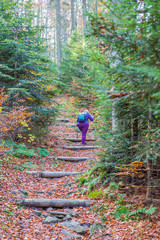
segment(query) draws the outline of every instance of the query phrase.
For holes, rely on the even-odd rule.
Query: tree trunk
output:
[[[86,25],[87,17],[85,16],[86,12],[86,0],[83,0],[83,6],[82,4],[83,10],[83,27],[84,35],[86,32]]]
[[[18,203],[25,206],[35,207],[39,207],[48,208],[48,207],[59,208],[69,207],[71,208],[83,206],[81,207],[88,207],[92,205],[92,201],[88,200],[82,200],[58,199],[22,199],[24,200],[19,200]]]
[[[56,0],[56,34],[57,50],[57,64],[61,64],[60,63],[62,57],[62,53],[61,40],[61,15],[60,4],[60,0]]]
[[[152,183],[151,179],[152,171],[152,161],[150,157],[151,156],[147,156],[147,188],[146,199],[147,201],[152,199]],[[148,145],[150,145],[150,132],[152,125],[152,119],[151,104],[151,98],[149,95],[149,105],[148,120]]]
[[[71,35],[72,33],[75,29],[75,0],[71,0]]]

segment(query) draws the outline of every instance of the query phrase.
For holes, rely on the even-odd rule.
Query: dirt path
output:
[[[151,223],[149,220],[122,222],[113,218],[110,214],[106,215],[105,223],[107,227],[92,235],[92,231],[98,224],[102,223],[100,219],[102,215],[89,210],[94,208],[97,203],[108,206],[108,212],[115,208],[114,201],[111,199],[97,198],[92,200],[94,201],[92,207],[83,207],[83,206],[72,208],[73,213],[69,212],[70,208],[66,207],[61,209],[53,208],[29,207],[20,207],[17,203],[17,199],[54,199],[91,200],[83,191],[79,184],[79,180],[80,176],[74,175],[65,176],[60,178],[41,178],[40,176],[27,174],[24,172],[27,170],[62,172],[84,172],[93,167],[98,160],[96,156],[97,149],[81,150],[75,151],[62,148],[62,146],[80,146],[81,142],[72,142],[64,138],[81,138],[80,132],[77,136],[76,128],[73,126],[75,123],[75,118],[70,117],[69,122],[58,122],[50,127],[50,134],[46,142],[50,151],[50,155],[46,157],[38,157],[30,159],[23,159],[7,157],[1,163],[0,202],[1,215],[0,222],[0,240],[13,240],[17,239],[30,240],[58,240],[85,239],[98,240],[107,239],[111,240],[150,239],[159,239],[158,235],[159,233],[158,226],[159,222],[158,218],[154,218]],[[88,157],[94,160],[79,161],[77,162],[62,161],[57,158],[61,156],[74,158],[81,157]],[[66,226],[60,224],[67,221],[79,222],[81,228],[76,231]],[[136,196],[128,199],[127,200],[137,204],[142,204],[141,199]],[[95,138],[93,130],[88,133],[88,138]],[[51,218],[55,216],[58,217],[61,213],[61,222]],[[60,118],[65,119],[67,114],[63,110]],[[22,168],[26,163],[30,164],[31,168]],[[94,145],[94,142],[87,142],[87,145]],[[67,214],[68,220],[66,218]]]

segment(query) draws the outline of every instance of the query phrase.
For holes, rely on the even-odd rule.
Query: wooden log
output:
[[[62,122],[66,122],[64,123],[69,122],[69,119],[66,118],[66,119],[57,118],[57,121]]]
[[[66,138],[66,140],[73,142],[81,142],[81,138]],[[91,138],[87,139],[85,140],[87,141],[95,141],[95,139]]]
[[[99,147],[96,146],[63,146],[62,148],[70,150],[82,150],[95,149]]]
[[[71,175],[76,175],[81,173],[83,172],[57,172],[41,171],[26,171],[26,174],[37,175],[38,177],[45,178],[58,178]]]
[[[59,160],[68,161],[73,162],[75,162],[78,161],[76,162],[81,161],[91,160],[94,158],[88,157],[66,157],[60,156],[56,158]]]
[[[67,207],[71,208],[83,206],[81,207],[88,207],[92,205],[92,201],[90,200],[85,200],[63,199],[21,199],[23,200],[18,200],[18,203],[21,205],[32,207],[39,207],[46,208],[50,207],[57,208],[63,208]]]
[[[79,132],[71,133],[67,132],[69,133],[59,132],[58,135],[76,135],[76,137],[78,133],[78,135],[82,135],[81,134],[80,130]],[[92,135],[94,134],[91,133],[87,133],[87,136]]]

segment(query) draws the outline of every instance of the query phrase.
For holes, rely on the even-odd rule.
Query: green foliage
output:
[[[92,42],[90,50],[85,46],[81,54],[74,46],[71,53],[79,60],[83,53],[83,63],[87,70],[89,66],[90,71],[83,71],[83,78],[88,80],[81,85],[81,81],[77,79],[80,90],[90,88],[95,97],[95,106],[98,113],[96,128],[99,133],[100,144],[102,147],[99,153],[101,160],[91,171],[90,175],[98,176],[101,181],[109,182],[118,170],[117,167],[123,164],[128,164],[138,160],[143,162],[145,166],[149,158],[153,166],[159,169],[160,134],[159,127],[159,105],[160,87],[159,58],[160,53],[159,44],[158,31],[160,23],[160,14],[158,10],[160,6],[159,1],[147,0],[145,4],[141,1],[121,1],[117,4],[112,1],[102,1],[99,6],[101,11],[96,14],[88,13],[89,21],[88,33],[86,42],[89,47]],[[112,120],[113,107],[117,125],[115,129],[112,129],[113,118]],[[109,169],[106,163],[111,164],[113,168]],[[78,65],[75,59],[76,69]],[[132,180],[128,176],[128,182]],[[148,182],[144,180],[144,185]],[[154,174],[151,168],[150,171]]]
[[[88,197],[96,198],[102,196],[102,190],[100,189],[99,191],[95,190],[90,192],[88,195]]]
[[[38,155],[41,156],[45,157],[50,154],[48,150],[43,148],[37,148],[38,150]]]
[[[28,158],[32,157],[36,157],[37,155],[41,157],[45,157],[50,154],[48,150],[44,148],[39,148],[35,149],[29,148],[23,143],[15,143],[14,141],[10,140],[6,142],[4,140],[3,145],[10,148],[11,149],[6,152],[9,156],[10,155],[17,157],[28,157]],[[25,167],[24,165],[23,167]]]
[[[122,215],[124,215],[128,216],[129,212],[130,212],[128,207],[126,206],[118,205],[115,210],[113,214],[115,218],[116,219],[120,219]]]
[[[36,169],[37,168],[36,165],[32,164],[32,162],[27,162],[27,163],[19,165],[15,165],[14,168],[14,169],[22,171],[27,170],[29,170],[33,168]]]
[[[24,143],[19,143],[21,144],[14,145],[14,149],[13,150],[12,155],[16,157],[30,157],[28,158],[36,156],[36,154],[34,150],[35,149],[30,149],[27,147],[26,146]]]
[[[34,12],[32,2],[29,0],[20,2],[12,0],[6,0],[0,2],[0,12],[1,16],[0,21],[0,32],[2,33],[0,36],[0,87],[3,87],[7,93],[7,104],[8,110],[17,104],[27,106],[29,112],[34,112],[34,116],[32,118],[32,123],[30,127],[38,137],[46,135],[46,128],[56,114],[57,107],[55,103],[51,106],[48,105],[51,103],[51,97],[56,94],[56,89],[54,89],[55,83],[53,80],[53,76],[55,69],[55,67],[49,59],[47,55],[48,54],[45,45],[46,40],[40,37],[43,31],[43,26],[40,27],[32,24],[37,17]]]
[[[129,214],[129,217],[133,218],[137,218],[140,217],[141,219],[141,217],[146,215],[150,216],[156,212],[157,208],[155,206],[154,208],[152,204],[148,210],[146,207],[138,209],[134,211]]]
[[[84,184],[87,180],[85,177],[83,177],[79,178],[78,188],[79,187]]]

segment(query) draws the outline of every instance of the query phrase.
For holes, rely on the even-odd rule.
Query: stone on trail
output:
[[[70,221],[66,221],[60,224],[62,225],[60,226],[64,226],[68,229],[76,232],[77,233],[81,234],[85,234],[88,227],[86,226],[80,226],[82,225],[78,222],[74,220],[68,220]]]
[[[54,217],[49,216],[44,220],[41,222],[44,224],[54,224],[59,222],[59,219],[54,216]]]
[[[60,156],[56,158],[59,160],[68,161],[73,162],[84,161],[88,160],[92,160],[94,158],[88,157],[66,157]],[[81,171],[80,173],[82,173]]]
[[[79,217],[78,213],[72,210],[68,209],[67,212],[68,213],[73,217]]]
[[[33,214],[37,216],[41,216],[43,214],[39,211],[34,210],[33,213]]]
[[[81,239],[81,235],[77,234],[70,233],[69,231],[63,229],[62,232],[62,233],[64,236],[77,239]],[[68,239],[68,238],[67,237],[67,239]]]

